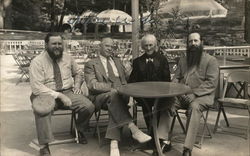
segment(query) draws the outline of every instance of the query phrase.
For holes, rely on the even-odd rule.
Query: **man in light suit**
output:
[[[80,88],[82,83],[82,72],[72,57],[67,54],[64,50],[64,44],[63,37],[58,33],[48,33],[45,38],[45,51],[32,60],[29,71],[30,77],[30,82],[32,93],[31,97],[32,107],[34,111],[37,134],[40,147],[40,156],[50,156],[49,143],[53,141],[54,137],[52,131],[51,115],[52,115],[54,110],[61,109],[65,109],[74,110],[78,115],[76,126],[78,130],[79,134],[79,142],[83,144],[87,144],[87,140],[84,134],[84,132],[87,127],[89,121],[95,109],[93,103],[85,96],[81,95],[82,93]]]
[[[196,32],[193,32],[189,34],[187,41],[187,47],[186,56],[180,59],[173,81],[176,82],[182,83],[187,85],[191,88],[193,92],[192,94],[184,95],[179,97],[179,103],[175,106],[178,108],[188,108],[187,112],[188,122],[188,128],[186,137],[184,145],[183,156],[191,156],[192,150],[197,134],[199,128],[200,120],[203,111],[208,108],[208,106],[213,104],[214,102],[215,91],[217,86],[218,81],[219,71],[218,64],[216,58],[207,54],[203,50],[203,42],[202,38],[200,34]]]
[[[96,106],[96,110],[104,109],[108,110],[110,115],[109,122],[107,130],[105,137],[111,140],[110,149],[110,156],[119,156],[118,142],[120,139],[120,128],[127,124],[132,133],[132,137],[137,140],[141,143],[151,140],[151,137],[145,134],[141,131],[138,128],[132,121],[132,118],[128,110],[128,105],[129,97],[123,96],[117,93],[117,88],[127,83],[126,80],[128,74],[122,63],[119,58],[112,57],[113,53],[113,47],[114,43],[111,38],[103,38],[100,47],[100,53],[99,57],[93,59],[86,63],[84,71],[85,75],[86,82],[89,89],[90,98]]]

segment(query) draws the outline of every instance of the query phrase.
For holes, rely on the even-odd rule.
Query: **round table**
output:
[[[131,83],[121,86],[118,90],[119,93],[122,94],[129,96],[140,98],[155,98],[154,102],[153,113],[153,121],[152,119],[153,132],[157,149],[158,154],[161,156],[163,155],[160,145],[159,140],[157,129],[157,113],[156,109],[160,98],[168,97],[172,97],[192,92],[190,88],[190,87],[187,86],[183,84],[170,82],[156,82],[150,81],[152,82],[143,82]]]

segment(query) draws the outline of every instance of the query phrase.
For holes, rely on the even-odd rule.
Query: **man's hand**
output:
[[[65,106],[71,106],[72,104],[72,103],[70,99],[70,98],[65,95],[61,93],[59,93],[58,98],[62,101]]]
[[[186,95],[191,102],[195,99],[195,95],[193,94],[188,94]]]
[[[81,94],[82,92],[83,91],[79,88],[75,87],[73,89],[74,94]]]
[[[182,95],[178,96],[179,101],[184,104],[187,105],[188,105],[195,99],[195,95],[193,94],[189,94],[185,95]]]

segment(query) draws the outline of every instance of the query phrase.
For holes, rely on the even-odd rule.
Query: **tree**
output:
[[[245,39],[249,44],[250,42],[250,10],[249,12],[250,8],[250,0],[245,0]]]

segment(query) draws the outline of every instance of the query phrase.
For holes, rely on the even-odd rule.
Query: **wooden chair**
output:
[[[234,71],[230,73],[226,79],[226,80],[223,91],[222,98],[221,96],[218,100],[218,113],[214,129],[214,133],[216,133],[218,126],[219,121],[221,112],[223,113],[226,123],[227,127],[229,127],[229,123],[224,109],[224,104],[227,103],[228,103],[239,106],[243,106],[247,107],[248,113],[248,127],[246,135],[246,138],[249,138],[247,137],[248,133],[248,129],[250,128],[250,102],[248,94],[248,84],[250,81],[250,70],[246,70],[242,71]],[[227,95],[228,91],[232,88],[236,91],[237,95],[234,97],[227,97]]]

